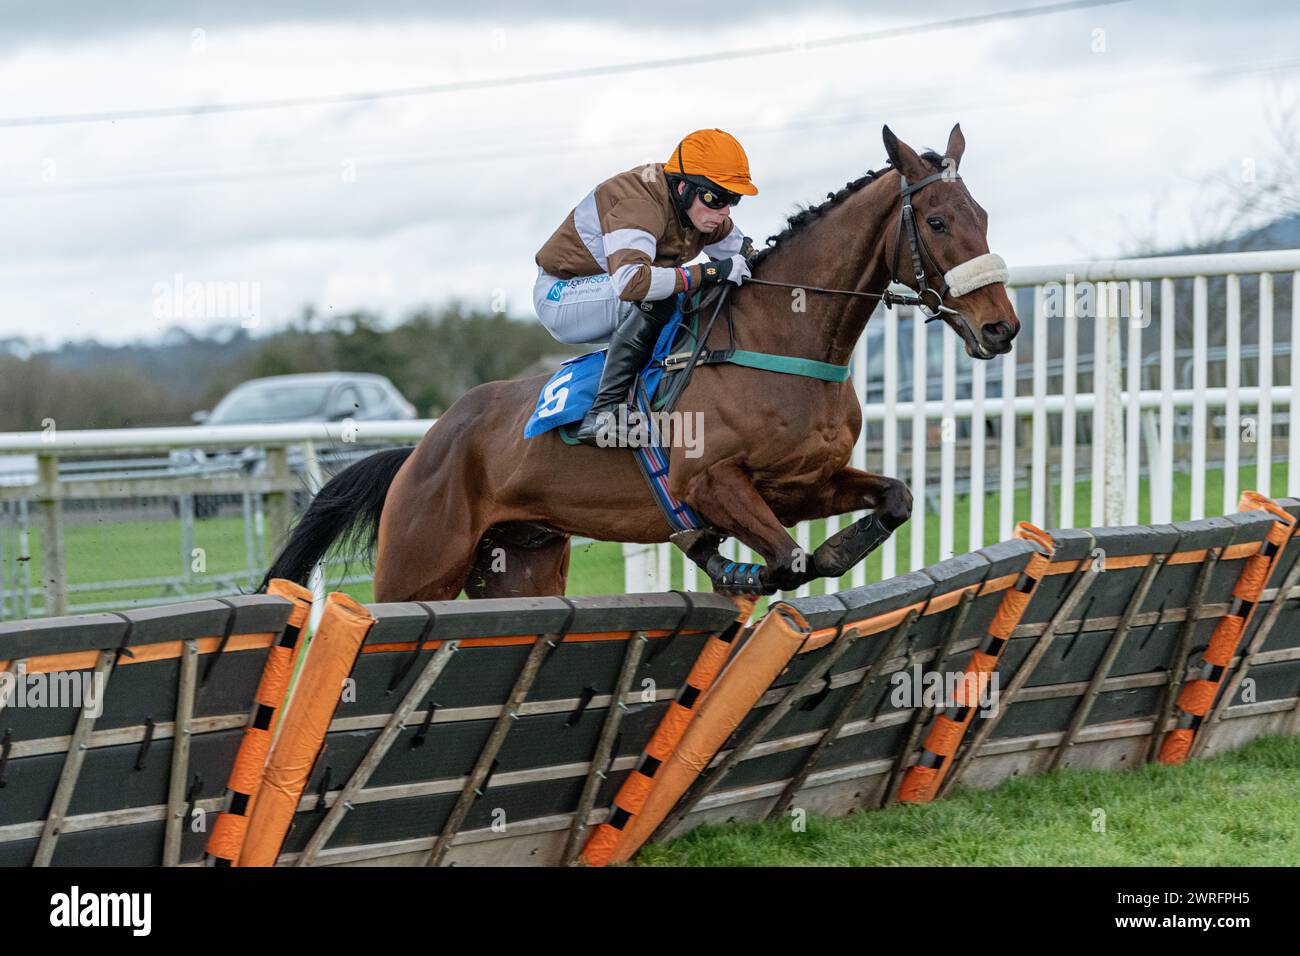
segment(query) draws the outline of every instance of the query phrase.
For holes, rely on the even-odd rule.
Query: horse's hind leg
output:
[[[569,536],[533,525],[516,523],[493,526],[482,536],[464,589],[470,598],[513,597],[564,595],[570,558]]]

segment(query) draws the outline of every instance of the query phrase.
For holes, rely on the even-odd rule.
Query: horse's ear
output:
[[[959,123],[952,128],[945,151],[945,157],[952,160],[952,165],[954,169],[959,166],[965,147],[965,141]]]
[[[886,152],[892,166],[902,174],[914,180],[918,180],[925,175],[925,168],[920,158],[912,148],[897,138],[886,124],[882,130],[882,137]]]

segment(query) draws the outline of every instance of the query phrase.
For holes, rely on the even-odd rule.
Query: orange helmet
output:
[[[725,190],[736,194],[755,195],[759,192],[750,180],[748,159],[739,142],[729,134],[717,128],[693,131],[680,142],[664,165],[666,173],[706,179]]]

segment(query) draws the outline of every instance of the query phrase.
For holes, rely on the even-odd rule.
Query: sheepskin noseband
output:
[[[996,283],[1006,284],[1009,280],[1009,271],[1004,260],[999,254],[987,253],[976,257],[956,266],[944,275],[948,293],[955,297],[960,297],[984,286]]]

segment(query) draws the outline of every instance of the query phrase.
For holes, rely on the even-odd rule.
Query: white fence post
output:
[[[1123,524],[1138,524],[1140,512],[1140,445],[1142,418],[1140,403],[1143,331],[1149,324],[1147,305],[1143,300],[1141,283],[1132,279],[1128,286],[1128,308],[1125,316],[1128,329],[1128,356],[1126,399],[1124,404],[1125,434],[1125,475]],[[1152,444],[1148,447],[1153,450],[1157,447]],[[1154,479],[1154,468],[1150,474]]]
[[[1287,495],[1293,497],[1300,496],[1300,452],[1300,411],[1300,358],[1300,271],[1293,271],[1291,279],[1291,319],[1290,392],[1288,412],[1288,452],[1289,464],[1287,478]]]
[[[1123,524],[1126,486],[1125,469],[1125,450],[1124,409],[1122,388],[1123,376],[1120,329],[1122,320],[1117,295],[1117,285],[1112,282],[1105,285],[1107,304],[1105,324],[1107,363],[1104,376],[1106,396],[1104,523],[1109,526]]]
[[[1231,273],[1226,278],[1226,310],[1225,333],[1226,356],[1225,369],[1225,385],[1227,397],[1224,413],[1224,440],[1223,453],[1224,469],[1223,492],[1223,509],[1225,514],[1231,510],[1237,500],[1241,425],[1239,393],[1240,386],[1241,325],[1240,302],[1240,277]]]
[[[1259,278],[1258,327],[1258,373],[1259,403],[1257,411],[1257,478],[1254,490],[1265,496],[1271,496],[1272,433],[1273,317],[1273,276],[1264,272]],[[1291,292],[1293,303],[1297,295],[1294,285]]]
[[[656,544],[624,543],[622,547],[625,574],[624,589],[626,593],[656,592],[667,589],[661,585],[659,573],[659,562]]]
[[[309,633],[314,634],[324,613],[327,588],[324,559],[315,565],[310,573],[308,587],[314,597],[308,624]],[[306,439],[302,444],[304,467],[310,493],[314,496],[324,484],[324,476],[314,442]]]

